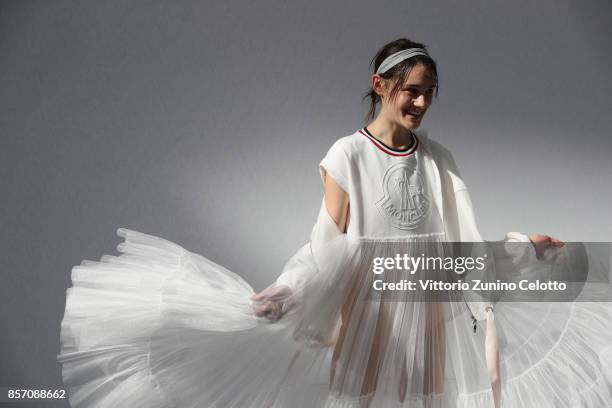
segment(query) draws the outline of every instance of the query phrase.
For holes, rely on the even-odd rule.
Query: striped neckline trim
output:
[[[404,157],[413,154],[416,150],[419,144],[419,140],[414,132],[410,131],[413,137],[413,143],[407,148],[403,150],[394,149],[388,146],[378,139],[373,136],[367,129],[367,126],[359,130],[359,132],[366,137],[380,150],[388,154],[393,156]]]

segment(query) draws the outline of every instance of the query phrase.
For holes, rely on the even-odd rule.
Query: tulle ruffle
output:
[[[372,297],[371,258],[401,252],[445,251],[445,243],[431,236],[399,240],[352,240],[343,235],[316,251],[311,280],[294,295],[297,306],[275,323],[254,316],[253,289],[240,276],[167,240],[121,228],[117,234],[126,240],[118,246],[119,256],[103,256],[99,262],[85,261],[73,269],[62,326],[60,364],[72,407],[335,407],[358,407],[489,408],[493,405],[484,355],[484,332],[482,323],[474,333],[470,313],[465,303],[448,298],[448,302],[420,301],[408,293]],[[608,303],[506,303],[498,305],[495,312],[500,341],[503,407],[611,407],[610,381],[612,365],[612,309]]]

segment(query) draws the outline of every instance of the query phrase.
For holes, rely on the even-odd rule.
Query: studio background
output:
[[[439,66],[440,90],[421,127],[452,151],[472,196],[477,218],[484,239],[500,240],[507,231],[541,232],[569,241],[611,241],[612,154],[612,78],[611,2],[605,1],[383,1],[240,1],[208,2],[186,1],[77,2],[61,1],[3,1],[0,5],[0,160],[2,205],[1,230],[0,385],[61,386],[60,367],[54,359],[59,351],[59,332],[71,267],[86,259],[98,260],[103,254],[115,254],[117,227],[125,227],[169,239],[242,275],[258,292],[277,278],[286,260],[308,240],[324,190],[316,167],[333,141],[362,127],[369,104],[360,100],[369,88],[370,60],[382,45],[401,36],[425,43]]]

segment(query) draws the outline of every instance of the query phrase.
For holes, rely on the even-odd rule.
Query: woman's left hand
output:
[[[254,294],[249,298],[256,303],[255,310],[256,316],[262,316],[272,321],[277,321],[290,309],[295,305],[293,293],[289,287],[285,285],[277,285],[274,283],[258,294]]]
[[[532,234],[529,238],[535,248],[537,258],[540,259],[544,256],[544,252],[551,247],[562,247],[564,244],[564,242],[546,235],[536,234]]]

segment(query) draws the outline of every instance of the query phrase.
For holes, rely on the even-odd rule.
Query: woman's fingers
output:
[[[279,319],[282,315],[282,304],[275,302],[267,302],[257,308],[255,312],[256,316],[262,316],[270,320],[275,321]]]
[[[546,235],[538,234],[534,234],[529,237],[535,248],[537,258],[541,258],[544,256],[544,252],[550,247],[554,247],[558,248],[564,246],[564,242]]]
[[[263,316],[267,314],[271,310],[272,306],[271,307],[271,302],[266,302],[256,308],[255,313],[258,316]]]
[[[278,286],[271,286],[265,289],[259,293],[250,296],[250,299],[255,301],[272,300],[282,299],[288,297],[292,293],[288,286],[283,285]]]
[[[551,238],[551,244],[556,247],[560,247],[564,246],[565,243],[563,241],[553,238]]]
[[[265,299],[270,296],[274,289],[274,287],[273,286],[269,286],[263,290],[259,293],[255,294],[250,297],[253,300],[257,301],[261,301]]]
[[[252,300],[257,301],[262,300],[264,296],[265,296],[263,290],[262,292],[255,294],[251,295],[250,298]]]
[[[250,296],[250,299],[256,302],[261,302],[255,309],[256,316],[264,316],[268,319],[274,321],[280,319],[285,312],[292,307],[293,303],[291,298],[292,292],[288,286],[284,285],[272,285],[261,292]]]

